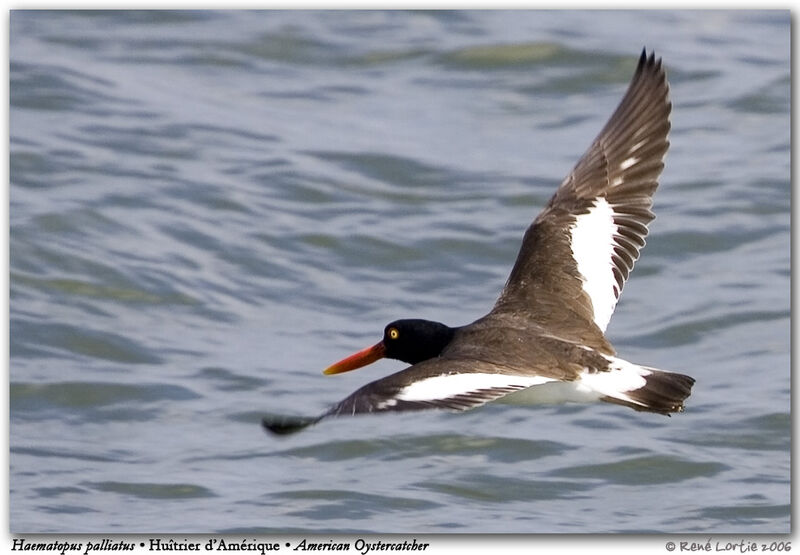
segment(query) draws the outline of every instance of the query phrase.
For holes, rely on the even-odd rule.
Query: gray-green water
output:
[[[73,12],[12,12],[10,39],[10,516],[12,532],[703,532],[788,532],[790,523],[790,21],[788,12]],[[263,412],[317,413],[368,381],[402,367],[389,361],[340,377],[322,377],[321,368],[377,340],[386,321],[413,316],[465,324],[489,310],[513,263],[523,231],[617,105],[644,45],[663,56],[672,86],[673,131],[650,238],[607,331],[623,358],[693,375],[698,381],[685,413],[668,419],[607,405],[532,408],[494,405],[464,414],[426,413],[334,420],[282,441],[265,435],[258,424]]]

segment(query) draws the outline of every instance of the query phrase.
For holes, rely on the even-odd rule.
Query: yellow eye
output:
[[[395,328],[391,328],[388,332],[388,334],[389,338],[394,340],[398,339],[399,335],[399,331]]]

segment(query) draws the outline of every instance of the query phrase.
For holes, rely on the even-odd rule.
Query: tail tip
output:
[[[695,382],[694,378],[683,374],[660,371],[656,371],[646,377],[646,385],[640,389],[628,394],[643,405],[640,410],[655,412],[668,415],[675,413],[683,413],[685,409],[684,401],[691,395],[691,389]]]

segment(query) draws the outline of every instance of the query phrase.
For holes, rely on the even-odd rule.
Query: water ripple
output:
[[[448,434],[442,435],[396,437],[390,440],[371,440],[367,441],[355,440],[336,442],[330,442],[278,452],[272,456],[285,456],[308,457],[321,461],[333,461],[366,458],[391,461],[424,458],[436,455],[445,455],[449,457],[469,457],[480,456],[492,461],[507,463],[557,455],[569,450],[569,446],[549,441],[534,441],[494,437],[479,437]]]
[[[87,422],[124,421],[140,421],[152,419],[156,415],[155,405],[146,405],[166,401],[185,401],[200,398],[197,394],[187,388],[168,384],[154,384],[130,385],[115,383],[61,382],[42,384],[12,382],[10,388],[11,407],[14,418],[25,419],[59,418],[59,414],[67,414]]]
[[[725,464],[714,462],[697,462],[666,455],[650,455],[630,458],[611,463],[569,466],[557,470],[551,473],[555,476],[573,478],[587,478],[593,480],[601,480],[616,484],[639,485],[674,483],[704,477],[713,477],[731,468]]]
[[[103,481],[99,482],[83,482],[85,486],[100,492],[113,493],[145,499],[188,499],[217,497],[212,491],[205,487],[196,484],[174,483],[122,482],[112,481]]]
[[[578,499],[584,496],[584,492],[593,488],[592,484],[561,480],[532,480],[475,474],[470,474],[443,481],[426,481],[413,484],[418,488],[435,491],[444,495],[455,498],[459,501],[490,503],[503,503],[519,501],[534,502],[538,500],[567,499]]]

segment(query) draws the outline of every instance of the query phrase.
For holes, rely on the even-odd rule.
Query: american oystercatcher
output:
[[[488,314],[466,326],[452,327],[426,320],[398,320],[387,325],[381,341],[327,368],[326,375],[353,370],[384,357],[401,360],[412,366],[364,386],[318,417],[268,416],[263,419],[264,428],[278,435],[295,432],[326,417],[379,412],[437,408],[465,410],[505,397],[523,402],[604,401],[643,411],[665,414],[682,411],[695,380],[689,376],[634,364],[617,357],[604,333],[624,285],[645,242],[649,222],[653,221],[652,200],[668,146],[670,104],[668,83],[660,59],[643,51],[630,86],[614,114],[526,232],[516,262],[495,306]]]

